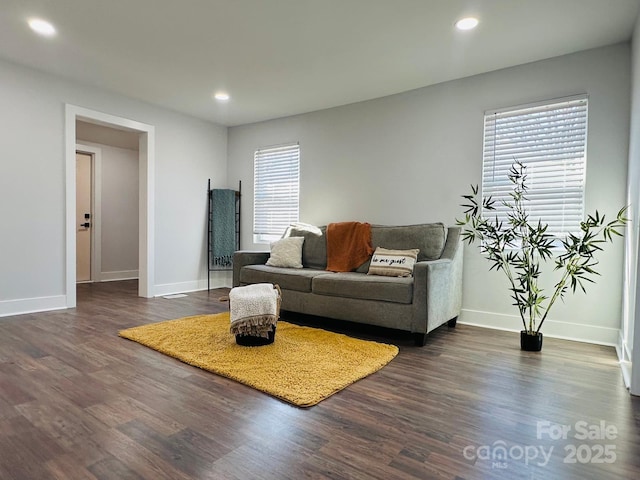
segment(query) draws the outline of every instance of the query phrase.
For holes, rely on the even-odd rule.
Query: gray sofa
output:
[[[236,251],[233,263],[233,286],[261,283],[277,283],[282,290],[282,310],[386,327],[411,332],[417,345],[424,346],[428,332],[446,323],[453,328],[461,309],[463,253],[460,227],[447,228],[440,223],[405,226],[391,226],[371,225],[372,246],[390,249],[420,249],[412,277],[394,277],[367,275],[369,261],[362,265],[355,272],[337,273],[326,271],[326,227],[321,227],[322,236],[294,228],[289,231],[289,236],[303,236],[302,269],[266,266],[270,252]]]

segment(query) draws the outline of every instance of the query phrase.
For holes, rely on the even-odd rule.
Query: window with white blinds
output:
[[[547,233],[562,239],[567,233],[580,231],[580,224],[583,220],[586,150],[587,116],[588,103],[586,95],[485,113],[484,124],[483,170],[482,197],[492,196],[495,201],[496,211],[483,212],[492,218],[497,215],[499,220],[507,223],[507,207],[502,205],[502,200],[509,201],[513,185],[508,178],[509,169],[516,160],[526,166],[526,184],[528,188],[525,205],[531,221],[541,221],[550,225]]]
[[[253,226],[254,242],[263,243],[279,239],[289,225],[299,221],[299,179],[300,149],[298,144],[285,145],[258,149],[254,155],[254,221]]]

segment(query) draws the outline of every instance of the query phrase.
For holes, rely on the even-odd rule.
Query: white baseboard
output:
[[[158,297],[172,294],[189,292],[207,290],[207,279],[202,279],[200,280],[168,284],[155,285],[154,290],[154,296]],[[218,272],[211,272],[210,285],[210,289],[219,288],[230,288],[232,285],[232,271],[220,271]]]
[[[67,300],[65,295],[60,295],[58,296],[53,296],[32,298],[0,301],[0,317],[25,314],[46,311],[63,309],[67,309]]]
[[[543,334],[548,337],[616,347],[619,335],[619,329],[580,324],[571,323],[554,320],[546,320],[542,329]],[[510,315],[488,312],[463,309],[458,319],[458,323],[501,330],[518,332],[522,330],[522,322],[520,318],[514,315]]]
[[[139,270],[128,270],[126,271],[121,271],[101,272],[99,275],[99,282],[119,281],[124,280],[139,279]]]

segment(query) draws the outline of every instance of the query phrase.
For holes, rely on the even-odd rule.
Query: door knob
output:
[[[80,227],[89,228],[91,226],[89,222],[84,223],[80,224]]]

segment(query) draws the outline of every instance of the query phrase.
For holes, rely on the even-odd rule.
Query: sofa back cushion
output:
[[[326,230],[326,226],[319,227],[321,235],[302,229],[292,227],[289,233],[289,236],[296,237],[303,237],[305,238],[302,251],[302,265],[306,268],[319,269],[323,270],[326,269],[327,263]]]
[[[431,223],[429,224],[423,224],[403,226],[390,226],[372,225],[372,244],[374,248],[380,247],[397,250],[419,249],[417,261],[434,260],[439,259],[444,248],[446,237],[445,227],[443,223]]]
[[[378,247],[399,250],[419,249],[417,261],[434,260],[440,258],[446,241],[446,230],[443,223],[424,224],[401,226],[394,226],[372,225],[371,229],[372,235],[372,245],[374,249]],[[288,234],[290,236],[300,236],[305,238],[303,245],[302,263],[305,268],[326,269],[327,261],[326,238],[326,226],[320,226],[321,236],[306,230],[292,227]],[[368,261],[356,270],[365,274],[370,266]]]
[[[399,250],[420,249],[416,261],[434,260],[439,259],[443,251],[446,239],[446,230],[443,223],[432,223],[428,224],[423,224],[403,226],[392,226],[372,225],[372,244],[374,248],[380,247],[388,249]],[[371,261],[367,261],[356,270],[358,272],[367,273]]]

